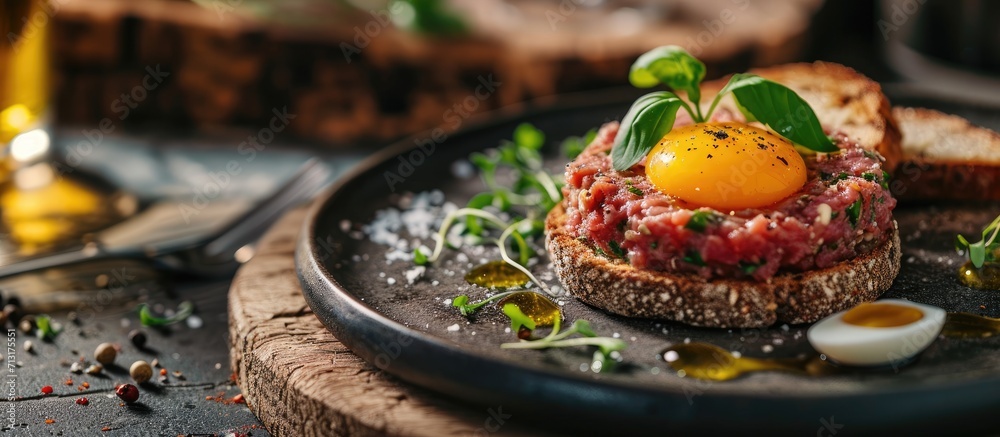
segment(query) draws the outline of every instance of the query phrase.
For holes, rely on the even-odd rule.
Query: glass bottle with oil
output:
[[[48,46],[49,30],[53,19],[50,7],[45,0],[0,0],[0,34],[3,38],[0,44],[0,145],[5,161],[2,171],[2,179],[6,180],[14,161],[26,161],[43,156],[48,151],[50,139],[47,127],[50,98]]]

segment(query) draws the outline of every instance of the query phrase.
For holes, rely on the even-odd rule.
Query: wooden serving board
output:
[[[339,435],[344,436],[388,435],[397,436],[463,436],[542,435],[495,408],[466,406],[422,389],[406,385],[358,358],[332,335],[313,314],[304,300],[294,267],[295,242],[305,215],[305,208],[299,208],[287,214],[261,239],[256,256],[237,272],[229,293],[229,327],[231,366],[251,410],[275,436]]]

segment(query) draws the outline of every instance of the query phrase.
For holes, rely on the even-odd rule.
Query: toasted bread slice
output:
[[[886,159],[882,167],[891,173],[902,160],[901,137],[900,132],[892,116],[891,107],[879,84],[852,69],[839,64],[820,62],[791,64],[752,70],[751,72],[789,87],[810,104],[823,127],[841,132],[867,149],[877,151]],[[703,84],[702,102],[710,102],[727,81],[728,77]],[[733,99],[730,95],[723,98],[721,106],[737,113]]]
[[[722,328],[745,327],[766,327],[778,322],[794,324],[812,322],[838,311],[875,299],[892,284],[899,271],[901,254],[898,232],[894,227],[890,236],[870,253],[828,268],[801,273],[782,273],[765,282],[748,279],[723,279],[709,280],[695,275],[639,270],[620,260],[614,260],[597,255],[593,247],[575,238],[567,227],[565,210],[560,204],[550,212],[546,220],[546,246],[555,271],[567,291],[585,303],[624,316],[670,320],[697,326]]]
[[[1000,133],[974,125],[960,117],[928,109],[895,107],[892,111],[902,131],[903,161],[894,174],[895,181],[889,186],[895,196],[900,199],[921,200],[1000,200]]]

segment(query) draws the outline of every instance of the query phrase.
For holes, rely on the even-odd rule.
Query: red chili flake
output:
[[[48,418],[44,420],[46,424],[51,424],[55,423],[55,420],[50,418]]]
[[[166,376],[167,374],[168,373],[166,368],[161,368],[159,373],[160,373],[161,376]]]
[[[89,404],[89,402],[88,398],[84,397],[82,397],[75,400],[75,403],[80,405],[84,405],[84,406]]]
[[[41,388],[41,392],[46,395],[49,394],[53,393],[53,389],[52,386],[46,385]]]
[[[90,387],[90,384],[87,382],[83,382],[81,385],[82,387],[86,389]]]
[[[108,426],[105,426],[101,428],[102,433],[103,432],[106,432],[112,430],[112,428]]]
[[[73,379],[69,378],[64,382],[66,384],[64,385],[70,386],[74,385]]]
[[[128,403],[136,402],[139,397],[139,391],[137,387],[131,384],[122,384],[116,388],[115,394],[122,400]]]
[[[232,402],[238,404],[244,404],[245,402],[244,396],[241,394],[237,394],[232,398]]]

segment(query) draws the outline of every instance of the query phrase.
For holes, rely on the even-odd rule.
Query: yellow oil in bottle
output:
[[[958,274],[958,278],[961,283],[967,286],[974,288],[990,290],[1000,290],[1000,264],[993,262],[988,262],[978,269],[969,260],[959,268]]]
[[[0,33],[5,41],[0,46],[0,144],[5,146],[18,135],[36,127],[47,111],[49,100],[48,28],[53,18],[50,10],[44,0],[0,0]]]
[[[552,326],[556,320],[561,320],[562,316],[561,309],[557,304],[547,297],[539,293],[530,291],[512,293],[497,302],[497,306],[502,308],[505,304],[515,304],[522,313],[533,321],[538,327],[547,326]]]
[[[472,284],[487,288],[496,289],[503,289],[521,287],[527,284],[531,280],[528,276],[516,268],[501,260],[502,261],[493,261],[473,268],[465,277],[466,281]]]
[[[137,204],[133,196],[99,189],[66,177],[60,178],[55,176],[55,171],[43,162],[27,168],[19,169],[11,181],[0,186],[0,220],[9,236],[19,247],[19,254],[30,255],[45,249],[65,243],[76,243],[83,235],[109,226],[136,212]]]

